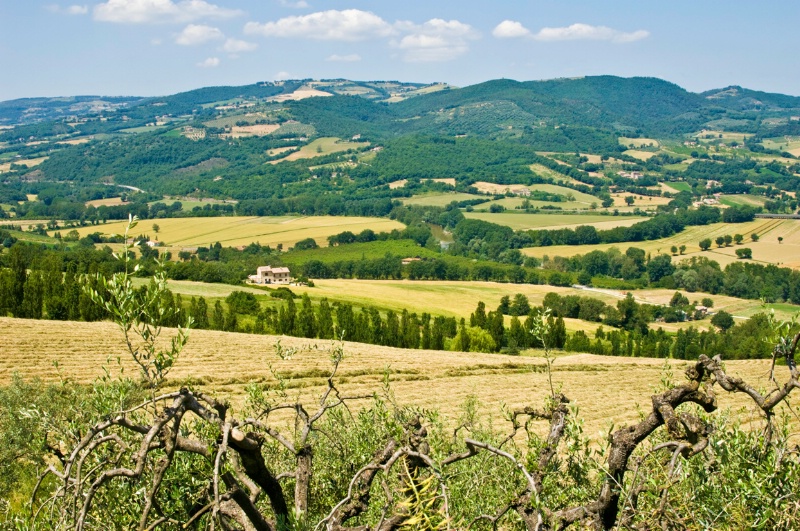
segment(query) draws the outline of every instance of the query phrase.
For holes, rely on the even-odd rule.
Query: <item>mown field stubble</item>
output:
[[[391,387],[399,404],[439,410],[446,416],[446,422],[456,424],[463,404],[473,395],[480,401],[482,413],[491,417],[500,427],[503,407],[539,406],[549,391],[544,361],[541,357],[400,349],[354,343],[344,343],[345,358],[340,367],[337,380],[340,389],[352,394],[381,393],[385,371],[391,373]],[[235,406],[243,400],[245,384],[252,382],[276,383],[269,366],[286,376],[290,396],[312,401],[323,388],[329,365],[331,341],[193,330],[187,346],[168,378],[167,387],[190,385],[230,400]],[[7,384],[15,373],[23,377],[55,382],[64,378],[88,384],[103,374],[102,366],[106,366],[116,375],[122,366],[125,374],[135,378],[135,368],[126,356],[120,330],[111,323],[66,322],[0,318],[0,384]],[[639,405],[646,409],[663,372],[664,360],[644,358],[619,358],[579,354],[558,357],[554,363],[553,380],[579,408],[579,415],[585,422],[586,434],[595,439],[613,422],[617,426],[637,419]],[[768,387],[769,360],[728,361],[727,370],[757,385]],[[746,421],[751,415],[739,408],[751,406],[745,398],[720,392],[719,406],[734,408]],[[298,349],[290,360],[280,360],[274,351],[278,339],[284,349]],[[676,383],[683,381],[684,361],[670,361]]]

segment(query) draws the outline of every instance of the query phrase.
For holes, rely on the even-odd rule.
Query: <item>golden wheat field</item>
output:
[[[551,257],[558,256],[569,257],[590,252],[594,250],[607,250],[615,246],[623,252],[629,247],[641,248],[650,253],[670,254],[672,246],[686,245],[685,255],[674,257],[675,262],[691,256],[704,256],[719,263],[723,266],[738,260],[735,254],[736,249],[743,247],[751,248],[753,252],[753,262],[778,264],[785,267],[800,268],[800,220],[766,219],[755,219],[754,221],[737,224],[718,223],[705,226],[691,226],[679,233],[669,237],[657,240],[624,243],[571,246],[567,245],[527,248],[522,250],[523,254],[540,258],[546,255]],[[744,236],[743,244],[720,248],[714,243],[709,251],[702,252],[699,247],[699,241],[709,237],[713,242],[717,236],[740,234]],[[750,238],[753,233],[758,234],[759,242],[753,242]],[[784,238],[779,244],[778,237]]]
[[[382,218],[335,216],[315,216],[243,217],[224,217],[172,218],[140,221],[130,234],[132,236],[147,235],[162,242],[169,247],[206,246],[218,242],[225,246],[238,246],[258,242],[263,245],[275,246],[279,244],[290,246],[303,239],[314,238],[321,247],[327,245],[327,237],[348,230],[356,234],[368,228],[379,232],[405,228],[402,223]],[[114,222],[106,224],[84,227],[77,230],[81,236],[96,232],[106,235],[120,234],[124,232],[127,222]],[[155,232],[154,225],[158,225],[159,231]]]
[[[457,419],[462,405],[470,396],[479,399],[482,412],[500,421],[503,407],[539,406],[549,390],[542,357],[398,349],[353,343],[344,343],[345,358],[340,367],[337,379],[340,389],[351,394],[381,393],[384,371],[391,373],[391,387],[399,404],[439,410],[452,422]],[[290,396],[311,401],[323,388],[329,365],[330,341],[194,330],[166,386],[193,385],[230,400],[235,405],[242,399],[244,384],[251,382],[275,382],[269,366],[286,377]],[[14,372],[25,378],[37,377],[47,381],[57,381],[62,378],[89,383],[103,374],[102,367],[107,366],[113,375],[118,373],[117,357],[128,375],[136,375],[134,367],[125,356],[120,331],[111,323],[63,322],[0,318],[0,384],[8,383]],[[588,435],[595,438],[612,423],[618,425],[636,420],[639,406],[648,407],[649,399],[663,374],[664,360],[643,358],[618,358],[580,354],[560,357],[554,361],[553,381],[578,407]],[[769,362],[765,360],[728,362],[727,370],[766,387]],[[742,396],[720,393],[719,406],[737,409],[750,406]],[[298,349],[290,360],[280,360],[274,352],[278,339],[283,349]],[[685,362],[671,361],[675,381],[680,383]]]

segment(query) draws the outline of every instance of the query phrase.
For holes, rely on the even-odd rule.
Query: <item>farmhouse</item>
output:
[[[291,280],[290,270],[285,267],[280,267],[262,266],[257,268],[257,273],[248,277],[251,282],[255,284],[289,284]]]

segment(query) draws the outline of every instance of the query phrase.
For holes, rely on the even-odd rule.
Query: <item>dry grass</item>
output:
[[[644,151],[638,150],[630,150],[630,149],[623,152],[623,154],[628,155],[635,158],[643,161],[647,161],[651,157],[655,156],[655,152]]]
[[[278,102],[287,101],[296,101],[312,97],[330,97],[334,95],[330,93],[318,90],[308,86],[303,86],[289,94],[283,94],[269,98],[269,101],[274,101]]]
[[[319,245],[327,245],[327,237],[347,230],[357,233],[369,228],[377,232],[404,228],[403,223],[381,218],[333,216],[299,217],[295,216],[269,217],[225,217],[173,218],[141,221],[131,233],[131,236],[148,235],[163,242],[168,246],[186,247],[197,246],[207,246],[218,241],[225,246],[237,246],[257,242],[263,245],[275,246],[279,244],[290,246],[303,239],[314,238]],[[79,234],[83,236],[95,232],[100,232],[105,235],[123,234],[127,222],[116,222],[102,225],[90,226],[78,229]],[[152,227],[155,222],[161,228],[157,235]]]
[[[304,146],[299,150],[279,160],[269,161],[269,164],[276,164],[280,162],[312,158],[338,152],[346,151],[350,149],[359,149],[368,146],[369,142],[354,142],[346,141],[333,137],[321,137]]]
[[[78,138],[56,142],[56,144],[74,145],[78,145],[90,142],[92,138],[85,137],[81,137],[83,138]]]
[[[660,144],[658,140],[650,138],[639,138],[619,137],[619,143],[624,146],[628,146],[632,145],[636,148],[647,147],[660,147]]]
[[[545,228],[551,229],[574,228],[581,225],[592,225],[599,229],[608,229],[621,226],[629,226],[643,220],[645,218],[629,216],[609,216],[585,214],[531,214],[520,212],[489,213],[485,212],[465,212],[464,215],[469,219],[478,219],[510,227],[515,230],[541,229]]]
[[[353,393],[380,393],[384,371],[391,371],[392,389],[399,403],[441,410],[454,423],[463,403],[471,396],[479,398],[483,412],[500,421],[502,407],[539,406],[549,391],[541,357],[529,356],[518,357],[473,353],[411,350],[345,343],[346,356],[339,371],[339,387]],[[283,347],[299,349],[291,360],[282,361],[274,353],[277,337],[249,335],[197,330],[191,332],[189,343],[171,374],[167,386],[177,386],[189,382],[217,395],[230,398],[235,405],[241,400],[246,382],[274,382],[267,364],[287,376],[290,395],[305,399],[317,396],[324,386],[329,356],[329,342],[285,337],[280,338]],[[7,339],[0,343],[0,383],[7,383],[15,372],[26,378],[37,377],[50,382],[65,378],[85,383],[92,382],[102,374],[101,367],[106,365],[116,375],[119,357],[127,375],[133,376],[136,372],[125,356],[119,329],[109,323],[59,322],[0,318],[0,335]],[[646,407],[662,372],[663,360],[640,358],[617,358],[581,354],[559,357],[554,364],[554,380],[580,408],[579,414],[586,422],[586,435],[598,439],[600,430],[636,420],[639,406]],[[758,384],[767,385],[768,361],[728,361],[728,370]],[[720,393],[719,406],[736,408],[749,404],[744,398]],[[680,382],[683,362],[672,361],[676,381]]]
[[[91,206],[97,207],[102,206],[116,206],[120,205],[125,204],[120,197],[114,197],[112,198],[108,198],[88,201],[84,204],[88,207]]]
[[[607,250],[615,246],[623,252],[629,247],[637,247],[651,253],[662,253],[669,254],[672,246],[686,245],[687,249],[683,257],[675,257],[674,260],[701,255],[718,262],[723,266],[736,260],[735,249],[742,247],[752,248],[754,262],[779,264],[786,267],[800,268],[800,220],[757,219],[751,222],[736,224],[719,223],[705,226],[692,226],[675,235],[658,240],[612,244],[537,247],[522,249],[523,253],[529,256],[541,257],[545,255],[566,257],[587,253],[594,250]],[[740,234],[745,237],[743,245],[718,248],[714,243],[709,251],[702,252],[699,247],[699,241],[709,237],[713,242],[717,236],[731,235]],[[761,239],[757,242],[751,242],[750,235],[754,233],[758,234]],[[778,243],[777,237],[783,237],[783,243]]]
[[[474,194],[451,192],[446,192],[444,193],[433,193],[416,195],[409,198],[404,198],[400,200],[406,205],[445,206],[454,201],[461,201],[477,199],[481,199],[484,197],[482,196]]]
[[[281,127],[277,124],[255,124],[257,125],[239,126],[233,126],[230,133],[222,136],[226,137],[235,138],[258,136],[267,136]]]
[[[613,206],[614,208],[621,207],[621,211],[627,209],[627,204],[624,199],[629,196],[634,196],[633,210],[637,207],[644,210],[655,209],[656,206],[669,204],[668,203],[673,199],[659,196],[642,196],[625,192],[610,194],[614,201]]]

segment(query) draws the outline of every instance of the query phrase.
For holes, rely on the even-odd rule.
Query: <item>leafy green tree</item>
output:
[[[711,323],[715,326],[719,328],[723,331],[727,331],[734,326],[734,321],[733,316],[729,313],[723,310],[720,310],[714,314],[711,319]]]
[[[733,237],[733,239],[736,245],[740,245],[743,241],[744,238],[743,235],[739,234],[735,234]]]
[[[710,238],[706,238],[701,240],[700,239],[699,246],[702,251],[706,251],[711,247],[712,243],[712,242]]]
[[[715,238],[715,242],[717,246],[721,248],[725,243],[725,239],[723,236],[719,236]]]

